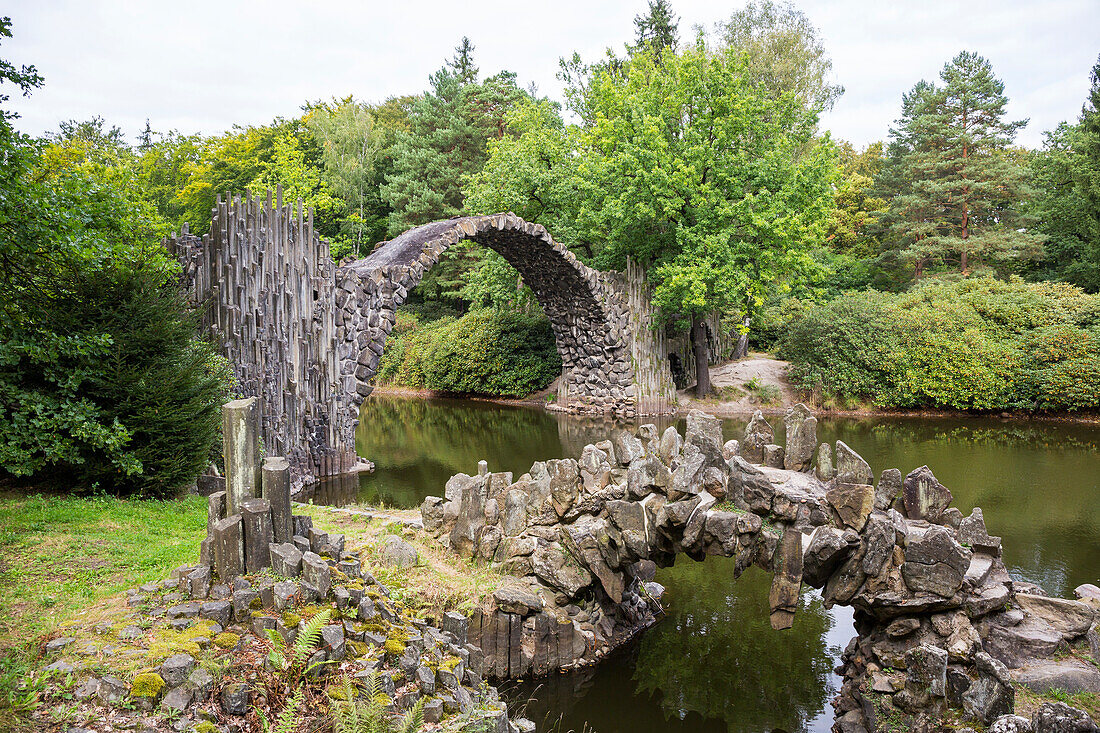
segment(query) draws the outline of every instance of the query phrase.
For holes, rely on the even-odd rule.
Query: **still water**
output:
[[[806,592],[793,629],[777,633],[769,627],[767,601],[770,577],[753,569],[734,582],[731,560],[716,557],[697,564],[682,556],[674,567],[660,570],[657,580],[667,587],[667,617],[597,668],[512,687],[509,697],[545,730],[548,723],[561,721],[556,730],[601,733],[769,733],[773,731],[828,731],[832,721],[831,699],[840,680],[832,673],[840,650],[854,634],[848,608],[824,609],[816,593]],[[849,418],[821,420],[819,439],[844,441],[865,457],[876,474],[895,466],[905,473],[925,463],[954,494],[956,506],[965,513],[981,505],[990,531],[1004,537],[1005,561],[1014,576],[1038,583],[1052,593],[1070,596],[1075,585],[1100,580],[1100,426],[997,419]],[[441,495],[445,481],[456,472],[473,473],[483,458],[492,471],[512,471],[517,478],[536,460],[578,456],[585,443],[603,439],[614,424],[574,418],[533,408],[517,408],[460,400],[420,400],[373,396],[363,406],[357,440],[358,453],[376,462],[376,472],[362,475],[357,486],[323,489],[316,499],[336,503],[356,501],[414,508],[429,494]],[[723,423],[727,438],[740,438],[746,421],[729,418]],[[781,435],[781,418],[770,420]]]

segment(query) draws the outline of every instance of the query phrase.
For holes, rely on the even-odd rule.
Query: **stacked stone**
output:
[[[233,366],[241,394],[263,399],[263,441],[269,452],[289,458],[295,486],[355,469],[358,462],[354,448],[357,403],[341,390],[343,365],[340,361],[336,266],[329,254],[329,247],[313,230],[312,211],[284,202],[281,185],[262,200],[250,196],[217,198],[209,233],[200,239],[185,229],[163,243],[183,264],[183,284],[194,305],[204,307],[202,328]]]
[[[468,238],[497,252],[518,270],[524,282],[531,287],[550,322],[564,367],[559,389],[559,404],[572,412],[629,416],[637,415],[639,402],[631,351],[638,326],[649,331],[649,322],[634,324],[621,279],[586,267],[540,225],[528,223],[511,213],[461,218],[421,226],[377,247],[369,256],[340,267],[337,303],[343,305],[337,316],[338,326],[343,326],[347,354],[343,357],[346,394],[355,394],[358,405],[373,390],[370,382],[377,370],[386,339],[396,322],[396,311],[445,250]],[[668,410],[668,403],[649,401],[645,405]],[[648,381],[660,383],[660,374]],[[648,318],[644,313],[633,320]]]
[[[733,557],[735,575],[754,564],[772,573],[771,622],[776,630],[792,626],[802,583],[821,590],[825,605],[852,605],[860,635],[845,654],[845,682],[838,709],[850,731],[875,728],[863,716],[868,686],[902,712],[933,718],[949,705],[984,725],[1013,710],[1013,683],[1065,667],[1053,655],[1096,631],[1097,602],[1047,598],[1037,587],[1011,580],[1002,560],[1000,538],[988,534],[980,508],[965,517],[951,505],[952,493],[924,466],[904,476],[896,469],[885,470],[876,486],[869,464],[842,441],[817,445],[816,419],[800,404],[785,415],[786,446],[777,445],[773,428],[758,411],[741,439],[723,442],[721,422],[696,410],[688,415],[686,436],[649,425],[585,447],[579,458],[537,462],[520,479],[482,467],[477,476],[456,475],[447,483],[445,497],[428,497],[421,508],[424,526],[458,554],[484,561],[516,578],[475,616],[488,667],[497,676],[522,675],[591,662],[653,620],[661,590],[652,580],[655,565],[670,565],[681,552],[699,561],[709,554]],[[1086,664],[1075,671],[1100,686],[1100,668]]]
[[[255,637],[266,641],[271,630],[292,646],[307,622],[293,611],[306,606],[333,606],[332,623],[322,628],[320,642],[307,661],[314,678],[338,672],[361,684],[378,674],[381,692],[391,699],[391,711],[407,711],[423,696],[425,723],[438,723],[445,715],[463,714],[490,730],[514,733],[533,730],[528,720],[509,721],[507,708],[494,688],[484,685],[485,661],[480,649],[467,641],[467,620],[459,614],[446,614],[440,628],[407,617],[386,586],[376,581],[357,554],[345,551],[343,536],[320,533],[307,517],[295,517],[292,542],[270,545],[273,575],[247,572],[227,582],[211,582],[205,566],[181,566],[164,583],[150,583],[129,592],[129,605],[144,610],[119,635],[124,641],[142,637],[150,626],[165,625],[180,632],[202,621],[216,644],[230,638],[233,648],[256,656]],[[248,713],[261,691],[241,682],[216,685],[213,677],[188,654],[174,654],[135,679],[132,686],[111,676],[86,679],[77,693],[81,700],[96,698],[103,704],[132,704],[143,710],[171,708],[175,716],[214,697],[223,714],[233,720]]]

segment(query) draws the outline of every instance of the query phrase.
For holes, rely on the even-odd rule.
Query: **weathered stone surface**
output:
[[[1016,600],[1025,612],[1046,622],[1067,639],[1075,638],[1085,633],[1093,624],[1097,616],[1097,611],[1090,605],[1084,602],[1017,592]]]
[[[213,540],[215,567],[219,580],[224,583],[229,582],[245,572],[245,564],[241,515],[234,514],[229,517],[216,523],[213,529]]]
[[[784,460],[784,451],[783,447],[775,444],[769,444],[764,446],[764,456],[763,465],[770,467],[782,468]]]
[[[662,433],[659,449],[660,460],[667,465],[671,465],[673,461],[678,460],[682,449],[683,440],[674,426],[670,426]]]
[[[249,685],[242,683],[232,683],[222,687],[220,700],[222,711],[227,715],[238,715],[242,716],[247,714],[250,692]]]
[[[645,449],[640,439],[628,431],[624,430],[620,430],[615,432],[612,438],[612,444],[614,448],[614,453],[619,464],[623,466],[627,466],[635,460],[644,457],[645,453]]]
[[[978,652],[974,659],[977,678],[962,695],[962,704],[964,711],[970,719],[987,724],[1002,716],[1011,714],[1014,708],[1014,690],[1011,677],[1005,666],[985,652]]]
[[[1100,729],[1084,711],[1072,707],[1064,703],[1043,703],[1032,717],[1032,725],[1033,733],[1093,733]]]
[[[439,531],[442,527],[444,519],[444,498],[434,496],[430,496],[425,498],[421,506],[421,512],[422,522],[426,531],[433,534]]]
[[[1100,668],[1094,665],[1071,657],[1059,660],[1054,659],[1038,661],[1015,670],[1012,676],[1016,681],[1043,695],[1055,689],[1071,694],[1084,693],[1100,695]]]
[[[838,480],[826,493],[826,498],[829,503],[836,511],[842,523],[858,532],[862,531],[874,504],[874,487],[869,484],[860,484],[842,483]]]
[[[261,405],[257,396],[227,402],[222,408],[223,453],[226,472],[226,486],[227,516],[240,513],[242,501],[260,496],[261,486],[261,465],[260,448],[261,426]]]
[[[559,543],[552,543],[540,548],[532,555],[534,573],[549,585],[571,596],[575,596],[581,589],[592,583],[593,576],[579,561],[568,554]]]
[[[702,491],[702,478],[706,461],[705,456],[701,453],[696,453],[682,459],[680,464],[672,474],[671,483],[668,488],[668,496],[670,500],[677,501],[689,496],[695,495]]]
[[[480,534],[485,525],[484,518],[486,481],[484,477],[471,477],[459,474],[447,482],[448,501],[444,508],[445,523],[452,506],[455,514],[453,527],[450,533],[450,545],[452,550],[464,557],[474,557],[477,553]],[[452,492],[458,494],[453,499]]]
[[[319,594],[323,598],[327,596],[331,588],[331,570],[327,562],[314,552],[303,552],[301,580],[313,587]]]
[[[832,446],[827,443],[822,443],[818,448],[816,455],[815,466],[815,474],[820,481],[829,481],[836,477],[836,471],[833,456]]]
[[[720,468],[724,466],[724,459],[722,455],[723,438],[721,421],[714,416],[698,410],[691,410],[686,419],[686,431],[685,442],[695,446],[704,457],[706,466]]]
[[[289,578],[297,577],[301,573],[303,552],[294,545],[288,542],[281,544],[270,544],[269,549],[269,555],[273,572],[278,575]]]
[[[1011,669],[1018,668],[1030,663],[1053,656],[1063,643],[1061,634],[1041,620],[1029,618],[1015,625],[1007,625],[992,616],[989,620],[981,623],[984,648],[988,653]]]
[[[1001,537],[990,536],[986,528],[982,511],[979,507],[975,507],[970,516],[961,519],[958,528],[958,542],[971,547],[976,551],[981,552],[997,557],[1001,555]]]
[[[785,531],[774,555],[773,566],[773,579],[769,596],[769,602],[771,611],[770,618],[772,628],[776,630],[789,629],[792,625],[798,605],[803,569],[802,536],[798,530],[789,526]]]
[[[948,656],[946,651],[928,644],[923,644],[906,652],[904,656],[907,673],[906,680],[906,688],[917,699],[927,701],[928,698],[941,698],[946,696],[946,675]]]
[[[803,557],[803,578],[808,585],[815,588],[822,588],[834,571],[847,557],[851,549],[842,532],[830,526],[820,526],[814,530]]]
[[[383,563],[394,567],[405,568],[417,566],[419,559],[418,552],[414,546],[395,535],[389,535],[384,538],[381,551],[381,559]]]
[[[195,660],[188,654],[181,653],[170,656],[162,663],[159,669],[160,674],[168,688],[174,688],[184,683],[195,666]]]
[[[873,484],[873,474],[867,462],[857,453],[842,441],[836,441],[836,480],[841,483],[858,484]]]
[[[271,516],[271,503],[265,499],[248,499],[241,502],[240,508],[242,519],[245,565],[247,573],[257,573],[270,566],[269,548],[274,539]]]
[[[933,524],[922,533],[906,535],[904,549],[905,561],[900,568],[907,587],[916,592],[929,592],[944,597],[950,597],[961,587],[964,575],[969,567],[971,553],[956,542],[951,531]]]
[[[289,460],[282,457],[264,457],[262,465],[262,498],[270,502],[273,537],[273,542],[279,544],[291,542],[293,534],[293,519],[291,503],[291,472]]]
[[[797,471],[808,471],[812,466],[813,453],[817,446],[817,420],[805,405],[800,403],[787,410],[784,420],[786,442],[784,456],[784,469]]]
[[[512,578],[506,578],[501,585],[493,594],[493,598],[499,609],[507,613],[525,616],[542,610],[544,606],[542,599],[531,590],[530,586],[518,579]]]
[[[741,443],[741,457],[751,463],[762,463],[764,458],[764,447],[769,444],[774,444],[774,432],[771,426],[763,416],[762,412],[756,411],[746,428],[744,439]]]
[[[655,457],[648,457],[635,460],[631,463],[627,473],[627,486],[629,494],[635,498],[643,498],[656,491],[664,491],[673,483],[673,474],[665,464]]]
[[[903,484],[902,474],[897,468],[883,470],[875,492],[874,509],[881,511],[886,511],[891,507],[902,492]]]
[[[951,503],[953,497],[950,491],[936,480],[930,469],[925,465],[908,474],[904,480],[902,498],[905,515],[911,519],[922,519],[935,523]]]
[[[893,554],[896,541],[896,529],[893,522],[886,514],[876,511],[868,516],[866,523],[862,531],[863,535],[864,557],[862,563],[862,569],[869,576],[877,576],[882,573]]]
[[[996,719],[990,726],[988,730],[989,733],[1032,733],[1032,728],[1031,721],[1020,716],[1014,715],[1005,715]]]

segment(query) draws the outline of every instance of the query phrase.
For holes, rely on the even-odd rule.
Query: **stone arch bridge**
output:
[[[1100,593],[1089,585],[1077,590],[1084,600],[1051,598],[1035,585],[1012,579],[1004,565],[1000,538],[989,534],[980,508],[965,516],[951,505],[953,496],[925,466],[906,475],[889,468],[876,483],[869,464],[843,442],[817,444],[817,420],[800,404],[785,415],[786,446],[778,445],[773,428],[758,411],[740,440],[724,441],[720,420],[695,410],[688,415],[686,436],[648,424],[585,447],[578,458],[537,462],[522,477],[490,472],[483,462],[478,476],[456,475],[447,482],[444,497],[427,497],[421,509],[423,527],[456,553],[489,564],[507,576],[502,584],[469,619],[469,636],[485,653],[487,670],[496,677],[523,677],[594,662],[653,621],[663,589],[653,581],[656,565],[670,565],[680,553],[699,561],[709,554],[735,558],[735,575],[756,564],[773,575],[769,598],[772,626],[779,631],[793,625],[803,583],[821,591],[825,603],[854,607],[857,634],[843,656],[845,681],[837,701],[837,730],[853,733],[877,730],[876,715],[904,714],[912,730],[933,730],[952,707],[956,716],[986,724],[1013,712],[1015,683],[1064,686],[1069,678],[1100,686],[1100,650],[1097,623]],[[1058,659],[1088,638],[1096,659]]]
[[[262,399],[262,436],[269,452],[289,458],[297,484],[356,469],[354,438],[359,406],[368,395],[398,309],[445,250],[467,239],[498,252],[521,273],[549,319],[563,366],[556,403],[561,410],[629,416],[667,412],[676,396],[665,355],[663,334],[654,328],[648,289],[637,268],[628,268],[627,275],[599,272],[583,264],[543,228],[509,213],[451,219],[420,226],[378,246],[367,258],[336,264],[329,255],[328,246],[313,230],[312,212],[283,201],[281,187],[263,197],[218,197],[209,232],[201,238],[184,231],[165,240],[165,246],[183,265],[183,284],[194,304],[205,306],[203,329],[234,367],[241,394]]]

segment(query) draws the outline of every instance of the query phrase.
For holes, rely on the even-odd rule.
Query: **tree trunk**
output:
[[[697,378],[696,395],[700,399],[708,396],[711,391],[706,334],[706,329],[703,319],[696,314],[692,319],[692,325],[691,336],[696,365],[696,374]]]

